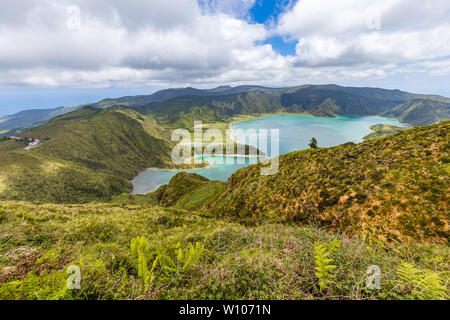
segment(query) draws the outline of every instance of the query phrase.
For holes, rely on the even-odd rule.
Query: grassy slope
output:
[[[14,150],[19,150],[24,148],[28,145],[28,141],[23,140],[19,140],[11,139],[0,138],[0,153],[2,153]]]
[[[125,179],[116,176],[105,174],[89,168],[75,164],[71,162],[25,151],[14,151],[0,154],[0,200],[11,199],[18,199],[31,201],[54,202],[85,202],[97,200],[110,200],[112,195],[118,194],[131,189],[131,183]]]
[[[44,125],[31,130],[21,135],[40,139],[46,143],[31,152],[41,155],[45,155],[74,162],[99,171],[120,176],[129,179],[143,168],[155,166],[169,166],[170,160],[170,144],[158,136],[163,135],[163,130],[158,128],[155,123],[154,133],[134,118],[140,115],[130,110],[104,110],[86,108],[81,111],[75,112],[56,118]],[[152,126],[150,121],[140,120],[148,126]],[[125,113],[131,113],[131,116]]]
[[[43,125],[23,133],[23,137],[39,138],[44,144],[30,151],[16,150],[0,153],[0,199],[14,199],[61,202],[83,202],[95,200],[110,200],[112,196],[131,190],[130,179],[142,169],[154,166],[170,167],[170,143],[163,139],[164,131],[149,118],[130,110],[100,110],[92,108],[84,109],[58,117]]]
[[[429,125],[435,123],[442,121],[450,120],[450,102],[441,102],[424,99],[416,99],[400,105],[391,110],[381,114],[385,116],[395,117],[404,122],[419,126]]]
[[[443,283],[448,282],[449,251],[447,246],[434,244],[399,245],[390,248],[380,244],[369,244],[341,235],[335,235],[316,228],[293,225],[266,224],[258,227],[246,227],[242,225],[181,210],[144,205],[133,206],[104,204],[68,205],[33,204],[21,202],[0,202],[0,271],[0,299],[247,299],[406,299],[417,298],[418,292],[413,287],[401,283],[398,268],[402,261],[407,261],[419,269],[434,271]],[[168,275],[162,268],[163,263],[157,263],[154,273],[155,281],[151,287],[145,288],[138,274],[137,259],[130,251],[130,240],[138,235],[148,238],[150,250],[146,254],[150,267],[157,252],[164,252],[164,260],[176,257],[177,248],[186,248],[189,243],[200,243],[209,251],[202,253],[190,269],[184,269],[179,265]],[[335,238],[343,243],[331,258],[336,266],[331,283],[321,290],[316,277],[314,247],[318,241],[328,243]],[[365,287],[367,267],[371,265],[378,265],[382,270],[381,290],[370,290]],[[66,270],[69,265],[80,266],[82,279],[81,290],[66,290],[67,275]]]
[[[166,207],[171,207],[195,211],[204,210],[208,210],[226,189],[226,183],[219,181],[211,181],[204,177],[196,174],[181,172],[176,175],[169,181],[168,185],[163,185],[154,192],[143,195],[139,195],[123,194],[113,199],[111,203],[129,205],[147,204],[152,205],[160,205]]]
[[[378,124],[370,127],[371,133],[364,137],[363,140],[369,140],[383,138],[393,134],[399,133],[407,129],[408,128],[395,126],[394,125],[384,124]]]
[[[306,150],[291,153],[280,157],[280,170],[275,176],[259,176],[260,164],[242,169],[232,175],[225,193],[214,206],[213,211],[217,216],[227,217],[250,223],[265,221],[291,221],[307,224],[315,223],[354,234],[363,234],[377,237],[385,241],[431,241],[446,242],[449,235],[448,227],[449,181],[450,166],[448,133],[450,126],[448,121],[433,126],[413,128],[396,135],[356,145],[351,143],[328,149]]]
[[[171,206],[187,210],[199,210],[205,206],[208,206],[212,203],[225,191],[226,183],[219,181],[211,181],[201,175],[181,172],[174,176],[167,185],[162,186],[154,192],[159,204],[166,207]]]

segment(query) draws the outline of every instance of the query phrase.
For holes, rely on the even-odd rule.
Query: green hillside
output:
[[[43,144],[29,151],[19,149],[0,152],[0,199],[13,199],[62,202],[84,202],[94,200],[109,200],[114,196],[131,190],[130,179],[143,169],[151,167],[172,167],[170,156],[171,145],[165,138],[166,132],[150,118],[130,110],[119,109],[103,110],[88,107],[80,110],[58,117],[43,125],[22,133],[21,137],[27,137],[41,140]],[[0,147],[6,149],[6,142],[1,142]]]
[[[132,187],[130,182],[126,179],[108,174],[102,173],[84,166],[68,161],[38,154],[35,152],[20,150],[22,151],[16,151],[0,153],[0,200],[17,199],[29,201],[51,202],[62,203],[82,203],[97,200],[109,201],[112,196],[125,192],[130,191]]]
[[[0,153],[4,153],[5,152],[15,150],[19,150],[25,148],[28,144],[28,140],[26,139],[21,140],[11,139],[8,137],[2,137],[4,138],[0,138]]]
[[[92,105],[99,108],[106,108],[121,105],[129,107],[139,107],[154,102],[161,102],[170,100],[178,97],[195,96],[205,97],[208,96],[213,96],[228,95],[243,92],[257,91],[274,92],[279,91],[284,89],[267,88],[259,86],[244,85],[246,86],[229,87],[231,86],[222,86],[211,89],[198,89],[190,87],[184,88],[174,88],[161,90],[149,95],[128,96],[114,99],[105,99]]]
[[[448,121],[436,125],[413,128],[387,138],[368,141],[357,145],[350,143],[327,149],[314,149],[295,152],[280,156],[280,171],[275,176],[263,176],[259,174],[261,163],[239,170],[230,177],[227,189],[213,208],[212,212],[219,217],[225,217],[252,224],[270,221],[283,221],[299,223],[305,225],[314,224],[356,235],[366,235],[390,242],[430,241],[447,242],[449,235],[449,176],[450,172],[449,141],[448,135],[450,124]]]
[[[293,92],[281,94],[281,105],[291,111],[303,112],[307,112],[311,114],[320,116],[325,115],[333,116],[334,115],[373,115],[388,110],[407,100],[402,96],[383,96],[377,90],[374,94],[370,89],[362,90],[365,88],[352,88],[347,88],[349,90],[344,90],[345,88],[336,86],[307,86]]]
[[[105,204],[67,205],[35,204],[20,202],[0,202],[0,299],[101,299],[215,299],[448,299],[448,275],[450,256],[447,245],[425,244],[386,246],[382,244],[372,244],[340,234],[333,234],[317,228],[294,225],[268,224],[250,227],[177,209],[145,205],[117,205]],[[380,290],[366,288],[367,268],[371,265],[378,265],[383,275]],[[72,265],[81,269],[81,290],[67,290],[67,268]],[[326,256],[329,260],[325,265],[332,266],[321,276],[316,269]],[[412,287],[410,281],[417,281],[418,285]],[[326,252],[320,253],[322,247]]]
[[[209,206],[225,191],[226,183],[219,181],[211,181],[197,174],[182,173],[181,172],[174,176],[167,185],[160,187],[154,194],[158,200],[159,204],[166,207],[170,206],[187,210],[199,210],[205,206]]]
[[[416,99],[397,106],[393,109],[382,114],[383,116],[394,117],[398,118],[400,121],[420,126],[436,123],[443,121],[450,120],[450,102],[441,102],[423,99]]]
[[[181,97],[166,101],[135,108],[138,112],[153,116],[163,125],[174,128],[192,128],[195,121],[211,122],[220,121],[226,121],[236,115],[241,115],[258,114],[278,111],[280,107],[276,95],[256,92],[245,92],[236,94],[213,97],[189,96]]]
[[[407,127],[400,127],[392,125],[386,124],[376,124],[378,125],[374,125],[369,128],[369,129],[373,132],[362,138],[365,140],[377,139],[381,138],[386,137],[393,134],[399,133],[407,129]]]
[[[154,192],[143,195],[122,194],[112,200],[112,203],[126,205],[140,205],[144,204],[153,205],[159,205],[165,207],[172,207],[186,210],[199,211],[207,211],[224,192],[227,184],[221,181],[212,181],[200,175],[190,173],[180,172],[171,179],[167,185],[163,185]]]
[[[41,155],[45,155],[74,162],[96,170],[126,178],[132,177],[142,169],[156,166],[169,167],[171,162],[170,155],[171,146],[169,142],[161,138],[163,130],[154,125],[155,133],[149,129],[133,117],[145,118],[130,110],[126,111],[129,115],[120,109],[116,110],[103,110],[92,108],[84,108],[83,110],[67,114],[56,118],[41,126],[26,132],[20,135],[39,139],[45,143],[31,152]],[[143,121],[147,125],[151,126],[151,120]]]

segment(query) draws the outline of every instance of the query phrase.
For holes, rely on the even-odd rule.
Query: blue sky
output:
[[[266,24],[271,23],[277,20],[279,15],[285,11],[287,7],[294,5],[296,1],[276,0],[257,0],[254,5],[249,12],[251,19],[258,23]],[[286,56],[289,55],[295,56],[295,49],[297,42],[296,40],[288,40],[280,36],[273,36],[262,42],[271,45],[274,50],[281,54]]]
[[[333,83],[350,86],[368,86],[450,96],[450,2],[434,0],[277,0],[154,0],[150,1],[132,0],[127,1],[117,0],[19,0],[14,2],[0,1],[0,107],[0,116],[31,108],[46,108],[97,101],[104,98],[150,93],[163,88],[188,86],[204,88],[226,85],[256,84],[277,87],[307,84],[320,84]]]
[[[13,114],[22,110],[51,108],[63,106],[82,104],[92,102],[96,102],[105,98],[116,98],[129,95],[144,95],[153,93],[156,89],[154,88],[122,88],[118,87],[104,88],[97,88],[93,89],[87,88],[24,88],[0,88],[0,115],[4,115]]]

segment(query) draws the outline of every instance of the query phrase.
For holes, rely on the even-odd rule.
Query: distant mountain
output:
[[[40,109],[28,110],[17,113],[13,115],[5,116],[0,116],[0,136],[2,133],[7,133],[9,130],[21,128],[30,128],[35,126],[46,122],[53,118],[63,114],[78,110],[84,106],[82,105],[73,106],[61,107],[50,109]]]
[[[446,120],[449,115],[449,111],[443,107],[450,99],[445,97],[417,95],[397,90],[390,90],[374,88],[360,88],[342,87],[335,85],[323,85],[317,86],[307,85],[303,86],[281,89],[274,89],[259,87],[241,87],[240,92],[232,93],[230,88],[216,89],[215,95],[206,94],[198,95],[182,95],[166,101],[149,103],[143,106],[131,107],[141,113],[153,116],[164,125],[171,127],[191,127],[194,120],[201,120],[206,122],[217,121],[225,121],[236,115],[254,115],[279,112],[302,113],[320,116],[333,117],[339,115],[380,115],[401,117],[389,112],[398,106],[413,100],[420,99],[427,102],[428,109],[433,111],[436,105],[439,110],[439,119]],[[427,110],[425,108],[423,113],[416,112],[400,119],[407,123],[416,125],[430,124],[433,118],[426,114]],[[218,96],[217,92],[223,93]],[[438,118],[434,117],[436,123]]]
[[[178,97],[193,96],[201,97],[214,96],[233,94],[241,92],[258,91],[264,91],[269,92],[283,90],[281,89],[273,89],[260,86],[239,86],[235,87],[225,86],[220,86],[213,89],[196,89],[191,87],[183,88],[164,89],[156,92],[150,95],[129,96],[115,99],[106,99],[91,105],[95,107],[104,108],[119,105],[130,107],[139,107],[154,102],[161,102],[173,99]]]
[[[134,107],[133,109],[141,113],[153,116],[162,125],[174,128],[191,128],[195,120],[201,120],[205,122],[220,121],[225,121],[234,115],[243,114],[250,114],[255,115],[263,113],[275,112],[280,109],[279,100],[279,96],[273,93],[251,92],[243,92],[235,94],[211,96],[182,96],[167,101],[151,103],[141,107]]]
[[[349,143],[332,148],[303,150],[280,156],[280,168],[277,174],[270,176],[260,176],[261,164],[253,165],[237,171],[230,177],[226,191],[213,206],[212,213],[217,217],[223,217],[249,224],[273,222],[293,222],[305,225],[314,224],[356,235],[365,235],[378,238],[384,242],[432,241],[445,243],[450,235],[448,231],[449,175],[450,171],[448,146],[450,127],[450,120],[430,126],[411,128],[393,136],[357,144]]]
[[[148,95],[128,96],[115,99],[105,99],[95,103],[73,106],[61,107],[49,109],[36,109],[23,111],[13,115],[4,116],[0,116],[0,136],[8,134],[14,134],[27,128],[31,128],[40,124],[44,123],[57,116],[81,109],[83,107],[89,105],[98,108],[107,108],[117,106],[136,107],[145,105],[152,102],[160,102],[169,100],[181,96],[216,96],[235,93],[260,90],[265,91],[276,91],[282,89],[272,89],[259,86],[240,86],[236,87],[222,86],[212,89],[178,88],[161,90],[152,94]]]
[[[415,125],[427,125],[447,120],[450,120],[450,102],[439,102],[427,99],[414,99],[381,114],[384,116],[397,118],[401,121]]]
[[[211,89],[179,88],[162,90],[149,95],[130,96],[114,99],[106,99],[90,105],[97,108],[110,108],[116,106],[131,108],[145,114],[152,115],[171,127],[184,126],[193,119],[207,121],[225,120],[235,115],[242,114],[255,114],[281,112],[305,113],[311,115],[332,117],[338,115],[381,115],[400,118],[400,120],[413,125],[425,125],[450,118],[446,104],[450,104],[450,98],[433,95],[423,95],[394,90],[371,88],[344,87],[336,85],[307,85],[285,88],[269,88],[261,86],[249,86],[222,86]],[[49,109],[23,111],[14,115],[0,117],[0,135],[13,134],[22,131],[17,129],[30,128],[43,123],[55,117],[81,108],[86,105],[64,107]],[[409,111],[406,117],[401,110],[405,111],[410,107],[404,106],[396,110],[394,108],[415,100],[428,101],[414,112]]]

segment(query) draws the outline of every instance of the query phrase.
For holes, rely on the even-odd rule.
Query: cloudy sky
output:
[[[107,97],[147,93],[166,87],[190,86],[202,88],[224,85],[255,84],[274,86],[332,83],[344,85],[396,88],[414,92],[440,94],[450,96],[450,1],[435,0],[156,0],[17,0],[0,2],[0,115],[28,108],[49,107],[94,101]]]

